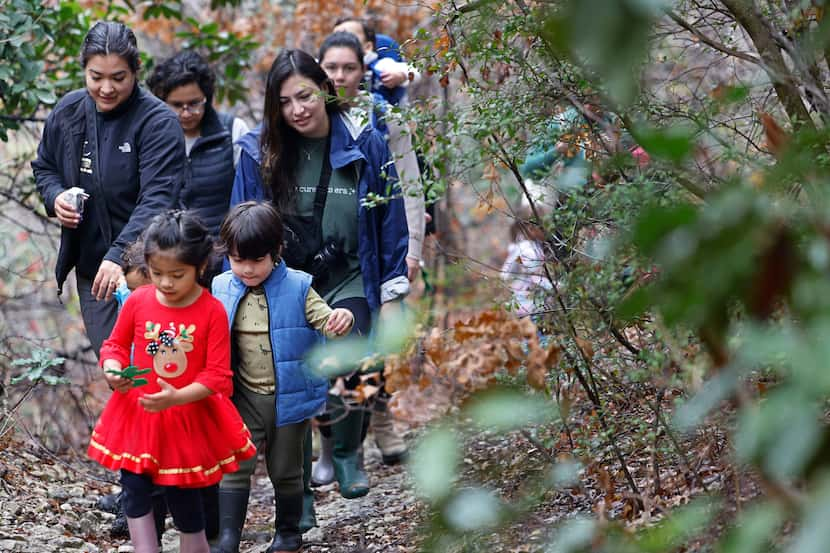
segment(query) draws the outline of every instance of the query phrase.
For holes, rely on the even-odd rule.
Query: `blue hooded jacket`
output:
[[[406,260],[408,245],[408,233],[403,200],[397,184],[397,175],[385,140],[369,123],[357,128],[341,114],[331,115],[331,134],[330,163],[335,171],[353,163],[359,164],[360,174],[358,185],[358,251],[366,298],[370,308],[375,313],[381,304],[405,296],[409,290]],[[261,148],[260,142],[261,124],[238,140],[242,152],[235,176],[230,203],[231,207],[245,201],[267,199],[260,173]],[[363,204],[369,193],[392,198],[387,202],[368,208]]]

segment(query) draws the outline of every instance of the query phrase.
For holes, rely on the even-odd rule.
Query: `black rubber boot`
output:
[[[121,492],[115,493],[106,495],[102,497],[97,501],[96,506],[99,510],[110,513],[114,514],[118,514]]]
[[[299,526],[303,510],[303,494],[284,495],[276,491],[276,530],[274,539],[266,553],[297,553],[301,551],[303,546],[302,537]]]
[[[231,488],[226,489],[220,487],[218,491],[219,535],[219,542],[211,549],[211,553],[238,553],[244,524],[246,518],[250,488],[239,489]]]
[[[363,421],[364,410],[359,407],[351,409],[344,415],[341,407],[339,412],[335,411],[331,418],[336,421],[332,426],[332,432],[334,440],[333,461],[336,478],[339,484],[340,493],[344,498],[351,499],[365,496],[369,491],[369,485],[368,478],[359,461],[359,450],[362,441]]]

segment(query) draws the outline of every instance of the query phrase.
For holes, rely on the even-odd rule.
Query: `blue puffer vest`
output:
[[[263,283],[268,309],[271,344],[275,369],[276,425],[281,426],[300,422],[320,413],[325,403],[329,384],[326,379],[312,374],[304,359],[311,348],[322,341],[322,336],[308,324],[305,313],[305,304],[312,277],[304,272],[289,269],[282,260]],[[231,271],[227,271],[213,279],[212,293],[225,307],[232,328],[239,304],[248,289]],[[236,354],[232,347],[232,366],[236,366],[235,360]]]
[[[182,207],[196,212],[213,236],[217,236],[221,224],[227,212],[235,173],[231,133],[233,117],[216,112],[212,107],[208,106],[202,124],[202,135],[195,142],[187,159],[184,181],[179,200]]]

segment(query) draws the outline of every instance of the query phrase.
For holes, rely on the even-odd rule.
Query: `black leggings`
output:
[[[372,315],[366,298],[346,298],[331,305],[332,309],[339,308],[349,309],[354,316],[354,324],[349,335],[366,336],[369,334],[371,327]],[[331,429],[329,424],[330,416],[327,412],[317,417],[318,421],[322,423],[319,428],[322,435],[328,438],[331,436]],[[355,389],[360,382],[359,374],[356,372],[347,378],[345,384],[347,389]]]
[[[138,518],[150,513],[153,509],[152,495],[155,488],[163,490],[169,511],[172,515],[176,528],[182,533],[193,533],[205,530],[205,516],[201,488],[183,488],[172,486],[154,486],[150,477],[144,474],[138,474],[121,469],[122,505],[126,516],[130,518]]]

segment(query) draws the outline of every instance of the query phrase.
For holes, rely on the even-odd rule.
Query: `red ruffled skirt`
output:
[[[217,393],[199,401],[169,408],[157,413],[149,413],[137,402],[142,393],[140,388],[124,393],[114,392],[94,428],[87,455],[109,469],[117,471],[123,469],[134,473],[150,475],[155,484],[165,486],[192,487],[205,487],[218,483],[224,473],[235,472],[239,467],[238,463],[255,455],[256,449],[250,439],[250,433],[229,398]]]

